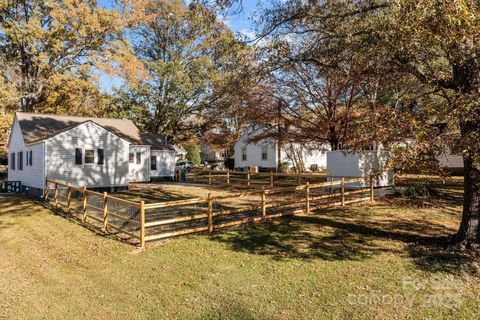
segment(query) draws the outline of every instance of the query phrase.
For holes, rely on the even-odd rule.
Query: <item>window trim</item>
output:
[[[157,157],[156,155],[151,155],[150,160],[150,170],[152,171],[156,171],[158,170],[158,166]],[[152,167],[156,166],[155,167],[155,168]]]
[[[247,147],[245,146],[243,147],[242,147],[241,151],[242,161],[248,161],[248,156]]]
[[[261,161],[268,161],[268,145],[262,145],[261,148]],[[265,158],[264,156],[265,154]]]
[[[84,149],[83,156],[83,163],[86,165],[94,165],[95,163],[95,149]],[[91,162],[87,162],[87,152],[90,152],[91,150],[92,155],[91,159],[92,158]],[[88,157],[89,159],[91,158],[89,157]]]

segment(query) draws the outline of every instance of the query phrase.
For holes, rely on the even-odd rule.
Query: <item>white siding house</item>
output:
[[[17,113],[14,119],[8,144],[9,154],[8,180],[21,182],[24,190],[33,195],[42,195],[46,177],[70,183],[76,186],[84,186],[95,189],[113,189],[126,188],[130,182],[146,182],[151,180],[151,145],[145,141],[137,128],[131,121],[122,119],[89,118],[83,117],[67,117],[26,113]],[[165,160],[157,165],[156,176],[163,174],[170,176],[171,165],[175,160],[175,152],[165,153]],[[165,163],[169,168],[161,168]]]
[[[234,164],[236,169],[245,169],[255,167],[266,170],[275,170],[278,165],[278,146],[277,141],[273,138],[268,138],[255,142],[249,141],[256,135],[260,135],[259,131],[253,128],[249,128],[242,134],[234,146]],[[280,148],[280,162],[287,163],[289,167],[302,167],[309,171],[313,165],[318,169],[322,169],[326,168],[326,159],[327,151],[331,149],[327,145],[317,146],[308,144],[292,143],[287,143]]]

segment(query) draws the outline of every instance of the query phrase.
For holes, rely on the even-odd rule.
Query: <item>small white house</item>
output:
[[[249,141],[256,135],[259,135],[259,131],[252,128],[249,128],[242,134],[234,146],[234,164],[236,169],[246,169],[256,167],[262,170],[276,170],[279,161],[278,146],[276,139],[272,138],[266,138],[256,142]],[[289,167],[302,167],[308,170],[315,167],[318,170],[326,168],[327,162],[326,156],[330,146],[325,145],[320,147],[306,144],[292,143],[287,143],[282,146],[280,150],[280,162],[284,162],[288,163]]]
[[[388,152],[384,151],[369,151],[353,152],[345,150],[329,151],[327,157],[327,175],[350,177],[368,177],[373,173],[375,176],[374,185],[379,187],[394,186],[394,174],[393,170],[386,167],[388,159]],[[365,186],[369,183],[359,183],[363,186]]]
[[[89,188],[112,190],[126,188],[130,182],[148,182],[153,177],[173,177],[175,158],[175,152],[171,146],[158,135],[142,135],[131,120],[48,115],[28,113],[16,113],[8,143],[9,162],[8,171],[8,181],[20,181],[25,191],[32,195],[39,195],[43,193],[46,177],[67,182],[77,186],[85,186]],[[152,161],[157,161],[155,168]]]

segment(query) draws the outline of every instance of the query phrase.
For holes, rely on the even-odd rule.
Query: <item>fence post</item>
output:
[[[71,185],[72,184],[68,183],[67,188],[67,213],[70,213],[71,197]]]
[[[104,192],[103,195],[103,227],[106,231],[107,228],[108,220],[108,201],[107,192]]]
[[[250,177],[251,179],[250,175],[250,171],[248,171],[247,176],[247,185],[250,186]]]
[[[49,191],[49,181],[47,176],[46,179],[45,188],[45,192],[44,199],[45,203],[48,203]]]
[[[194,171],[193,173],[193,182],[196,183],[196,177],[197,175]]]
[[[230,175],[228,170],[227,173],[227,185],[230,185]]]
[[[265,189],[266,188],[262,187],[261,200],[262,218],[262,220],[266,220],[266,194]]]
[[[345,179],[343,176],[341,179],[341,205],[344,206],[345,206]]]
[[[370,175],[370,201],[373,202],[374,202],[374,190],[373,175]]]
[[[58,200],[58,184],[57,180],[55,180],[54,199],[54,204],[55,208],[57,208]]]
[[[86,185],[83,189],[83,221],[86,222],[87,218],[87,190]]]
[[[270,173],[270,185],[272,189],[274,186],[274,178],[272,170]]]
[[[208,232],[210,235],[213,231],[213,201],[211,193],[209,193],[208,196]]]
[[[298,186],[299,185],[301,185],[301,177],[300,173],[297,173]]]
[[[145,246],[145,202],[142,200],[140,203],[140,243],[142,248],[146,247]]]
[[[307,215],[310,214],[310,184],[307,180],[306,185],[306,213]]]
[[[208,175],[208,182],[210,186],[212,183],[211,173],[209,170]]]

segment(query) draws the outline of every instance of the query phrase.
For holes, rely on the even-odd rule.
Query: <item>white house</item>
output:
[[[278,146],[276,139],[272,138],[266,138],[256,142],[249,141],[258,134],[259,136],[259,129],[249,128],[242,134],[234,146],[234,165],[236,169],[245,169],[257,167],[261,170],[276,170],[279,161]],[[330,146],[316,146],[308,144],[290,143],[286,143],[280,149],[280,162],[287,163],[289,167],[302,167],[308,170],[315,168],[318,170],[326,168],[327,163],[326,156]]]
[[[131,120],[48,115],[25,113],[16,113],[8,142],[9,157],[8,180],[21,182],[25,191],[32,195],[42,195],[46,178],[62,180],[77,186],[85,186],[89,188],[114,190],[128,187],[129,182],[147,182],[153,177],[174,177],[175,151],[167,142],[157,135],[142,135]],[[155,160],[156,166],[152,165]]]

